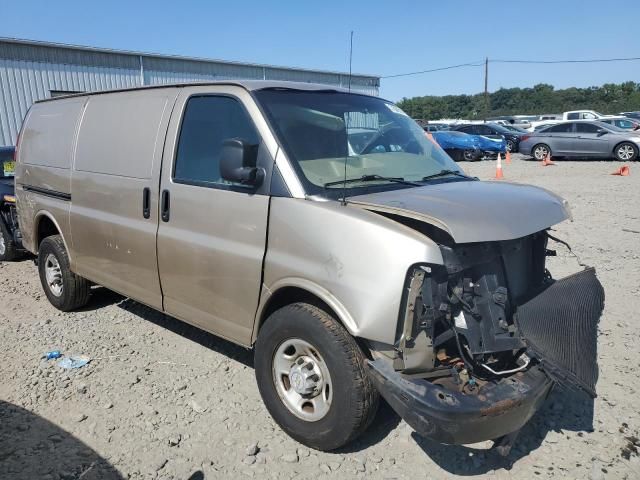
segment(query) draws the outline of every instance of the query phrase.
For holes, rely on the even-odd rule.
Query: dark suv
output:
[[[0,261],[8,261],[13,260],[18,256],[21,246],[21,237],[18,226],[15,204],[14,170],[15,166],[14,159],[15,147],[0,147]]]
[[[482,124],[466,124],[458,125],[455,130],[474,135],[480,135],[488,137],[504,137],[507,143],[507,150],[514,153],[517,152],[520,140],[524,134],[512,131],[499,124],[493,123],[484,123]]]

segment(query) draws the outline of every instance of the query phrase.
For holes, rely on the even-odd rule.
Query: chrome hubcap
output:
[[[6,246],[4,236],[0,231],[0,255],[4,255],[6,251]]]
[[[618,150],[618,155],[620,159],[625,160],[629,160],[633,157],[634,151],[633,147],[629,145],[622,145]]]
[[[279,396],[289,411],[299,418],[312,422],[322,419],[329,411],[331,405],[333,392],[330,375],[326,363],[315,347],[302,339],[293,338],[285,341],[278,347],[274,356],[272,369],[274,384]]]
[[[58,297],[62,295],[63,289],[63,285],[61,269],[59,263],[57,259],[53,254],[49,254],[45,260],[45,274],[46,280],[48,287],[52,294]]]

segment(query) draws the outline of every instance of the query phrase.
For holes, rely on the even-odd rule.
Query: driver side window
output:
[[[189,99],[186,105],[181,127],[175,162],[174,180],[180,183],[195,184],[206,184],[231,185],[221,178],[219,164],[222,147],[224,140],[232,138],[240,138],[253,145],[260,144],[260,139],[258,133],[240,102],[234,98],[223,96],[197,96]]]

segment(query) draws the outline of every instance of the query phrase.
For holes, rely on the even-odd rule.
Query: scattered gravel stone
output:
[[[298,457],[297,453],[289,453],[291,454],[286,454],[280,457],[283,462],[288,463],[294,463],[298,462]]]
[[[175,446],[179,445],[182,439],[182,437],[180,434],[176,434],[171,436],[168,438],[168,444],[171,446]]]
[[[245,453],[248,456],[256,456],[259,451],[258,443],[252,443],[246,448]]]

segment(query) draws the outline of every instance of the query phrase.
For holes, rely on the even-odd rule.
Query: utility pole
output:
[[[484,99],[485,103],[484,114],[484,119],[486,122],[489,112],[489,105],[488,82],[488,57],[486,57],[485,60],[485,65],[484,88]]]

